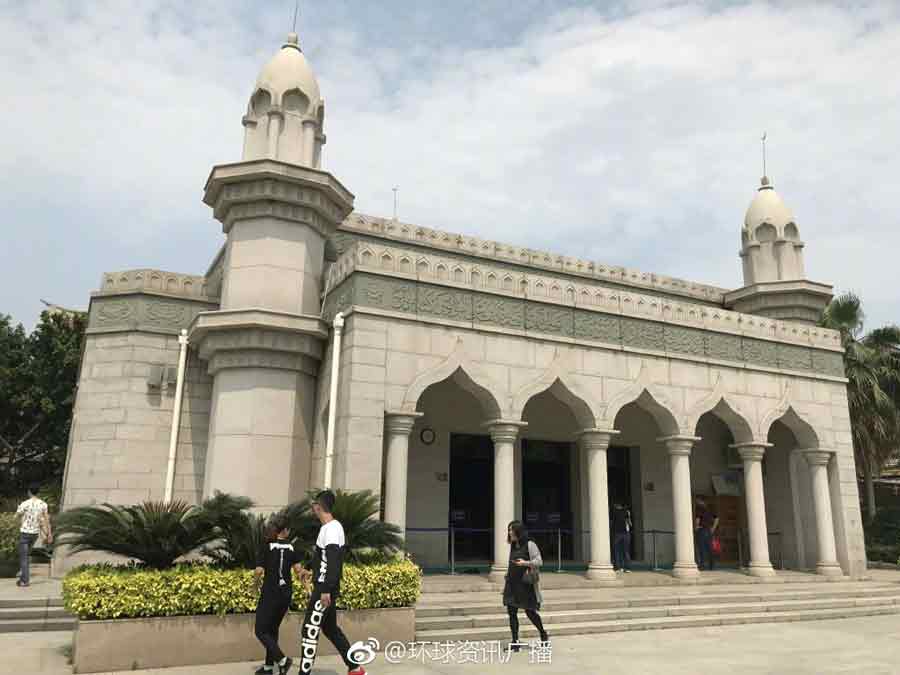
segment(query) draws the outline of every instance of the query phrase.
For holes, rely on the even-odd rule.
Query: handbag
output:
[[[538,571],[531,567],[528,567],[525,571],[522,577],[523,583],[530,585],[536,585],[538,578]]]
[[[722,551],[722,545],[720,537],[717,535],[713,535],[711,542],[711,550],[714,555],[721,555]]]

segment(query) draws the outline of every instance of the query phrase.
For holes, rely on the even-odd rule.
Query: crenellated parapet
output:
[[[353,212],[345,219],[336,236],[339,252],[348,245],[346,234],[357,234],[392,240],[400,244],[415,244],[451,254],[498,263],[503,263],[580,277],[585,277],[613,284],[639,287],[665,294],[680,296],[721,305],[727,289],[662,275],[497,242]]]

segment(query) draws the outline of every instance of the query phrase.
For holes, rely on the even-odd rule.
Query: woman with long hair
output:
[[[509,565],[503,593],[503,603],[507,608],[512,636],[511,651],[520,651],[519,634],[518,609],[524,609],[526,615],[538,630],[541,642],[547,643],[549,639],[538,612],[542,601],[539,583],[539,571],[542,564],[541,554],[536,544],[530,540],[524,524],[520,521],[512,521],[508,526],[508,541],[510,545]]]

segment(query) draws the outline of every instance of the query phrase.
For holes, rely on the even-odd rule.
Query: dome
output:
[[[765,222],[773,226],[781,233],[789,223],[794,223],[792,211],[784,204],[781,198],[771,185],[768,177],[763,177],[757,194],[749,205],[745,218],[745,228],[752,232]]]
[[[311,68],[301,50],[298,43],[298,37],[296,33],[290,33],[280,51],[265,65],[257,79],[255,91],[264,90],[271,94],[273,105],[283,105],[283,97],[287,92],[299,90],[308,100],[309,104],[315,106],[321,99],[319,87]]]

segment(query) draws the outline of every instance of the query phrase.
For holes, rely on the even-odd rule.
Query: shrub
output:
[[[261,515],[250,514],[245,511],[254,505],[249,498],[232,496],[217,491],[213,497],[206,500],[201,506],[209,527],[219,532],[215,542],[203,548],[202,553],[217,565],[228,568],[252,569],[255,565],[258,554],[265,542],[267,518]]]
[[[345,533],[347,556],[349,562],[362,562],[365,556],[388,554],[400,550],[403,545],[400,528],[393,524],[379,520],[380,498],[369,490],[350,492],[336,489],[333,516],[341,522]],[[289,521],[292,534],[295,538],[295,546],[305,550],[313,548],[321,524],[313,512],[311,506],[314,493],[310,493],[308,497],[287,507],[284,512]]]
[[[252,612],[256,609],[257,595],[253,574],[250,570],[223,570],[204,565],[185,565],[166,570],[143,569],[135,566],[117,567],[106,565],[97,565],[79,568],[69,573],[63,583],[63,596],[66,610],[82,619],[107,619]],[[412,606],[419,596],[420,570],[408,560],[388,564],[368,566],[345,565],[338,606],[347,609],[357,609]],[[295,580],[293,610],[305,609],[309,596],[309,588]]]
[[[141,561],[151,568],[164,569],[172,566],[176,560],[217,539],[220,535],[210,524],[201,508],[189,505],[182,501],[167,502],[147,502],[133,506],[105,505],[77,507],[58,516],[57,529],[60,544],[71,546],[73,552],[101,551]]]
[[[19,523],[14,513],[0,513],[0,558],[15,558],[17,554]]]

